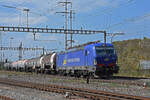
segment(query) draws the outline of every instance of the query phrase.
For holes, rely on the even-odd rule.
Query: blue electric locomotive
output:
[[[92,44],[85,45],[78,48],[72,49],[66,52],[62,52],[57,54],[56,59],[57,72],[64,75],[74,75],[80,77],[81,75],[86,76],[90,75],[102,76],[109,76],[114,74],[112,73],[118,73],[119,68],[116,63],[117,61],[117,55],[113,45],[109,43],[90,43]]]

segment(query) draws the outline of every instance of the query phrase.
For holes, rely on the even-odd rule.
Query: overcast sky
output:
[[[150,5],[149,7],[150,1],[148,0],[67,0],[72,2],[72,7],[75,13],[73,17],[73,28],[76,29],[81,29],[101,30],[105,30],[110,33],[121,32],[125,33],[125,35],[121,36],[117,36],[112,40],[114,41],[118,41],[137,38],[142,38],[145,36],[149,38],[150,38],[149,30],[150,24]],[[32,27],[38,27],[59,28],[63,28],[64,26],[65,19],[63,15],[61,14],[56,14],[56,12],[60,12],[64,11],[64,7],[61,3],[60,5],[59,2],[63,2],[65,0],[0,0],[0,26],[26,26],[27,21],[26,12],[22,10],[27,8],[30,9],[29,14],[29,26]],[[28,33],[2,32],[2,45],[5,46],[19,46],[20,42],[23,42],[23,46],[26,47],[44,47],[50,49],[58,49],[58,51],[63,50],[64,48],[64,35],[62,34],[57,35],[53,34],[38,34],[36,35],[36,39],[40,40],[44,40],[46,41],[34,41],[33,38],[33,33]],[[100,40],[103,42],[103,35],[99,34],[95,35],[76,35],[72,37],[76,41],[74,45],[80,44],[91,41]],[[110,38],[108,37],[106,42],[110,42]],[[10,6],[15,8],[9,8],[6,6]],[[28,56],[25,52],[25,56],[28,57],[29,55]],[[70,5],[68,5],[69,10],[70,9]],[[13,37],[13,39],[9,38]]]

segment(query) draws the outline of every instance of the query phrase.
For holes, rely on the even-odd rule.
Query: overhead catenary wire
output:
[[[148,17],[150,16],[150,13],[147,13],[141,16],[139,16],[132,18],[125,19],[125,20],[119,23],[114,24],[106,28],[106,29],[110,29],[114,27],[118,26],[132,22],[134,22],[138,21],[143,20]]]
[[[8,8],[10,8],[22,11],[27,11],[28,8],[30,11],[29,13],[31,13],[35,15],[42,16],[47,16],[40,13],[34,12],[29,8],[25,7],[18,7],[7,5],[0,5],[0,6]]]
[[[88,14],[88,16],[95,16],[99,15],[103,13],[103,14],[107,14],[112,13],[112,11],[120,7],[127,7],[136,3],[136,0],[127,0],[126,3],[124,2],[120,4],[119,4],[116,6],[112,6],[108,8],[106,8],[99,10],[101,8],[97,8],[97,12],[96,12],[93,14]],[[95,10],[96,10],[96,9],[95,8]],[[95,15],[95,13],[96,13],[96,14]]]

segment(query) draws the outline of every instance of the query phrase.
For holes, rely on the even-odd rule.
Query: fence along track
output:
[[[1,96],[0,94],[0,100],[16,100],[5,96]]]
[[[150,98],[145,97],[141,97],[137,96],[127,95],[115,93],[107,92],[96,90],[85,89],[79,88],[75,88],[62,86],[54,85],[42,84],[36,83],[26,82],[13,80],[7,79],[1,79],[0,77],[0,83],[3,84],[11,85],[16,86],[22,87],[29,88],[37,89],[43,91],[54,92],[64,94],[67,92],[71,93],[72,95],[79,96],[81,97],[90,99],[95,100],[105,100],[103,99],[107,100],[105,99],[114,100],[124,100],[122,99],[129,100],[150,100]]]

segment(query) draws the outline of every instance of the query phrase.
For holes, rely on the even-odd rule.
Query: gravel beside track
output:
[[[4,96],[2,96],[0,95],[0,100],[16,100],[11,98],[10,97]]]
[[[0,84],[0,95],[2,95],[13,99],[0,99],[1,100],[69,100],[70,98],[69,99],[67,98],[64,97],[66,96],[56,93],[41,91],[36,89],[26,88],[19,87],[6,85],[2,84]],[[74,96],[70,97],[72,98],[72,100],[74,100],[74,99],[77,100],[81,98]],[[83,99],[86,100],[88,99]]]
[[[137,96],[150,97],[150,88],[144,87],[145,86],[128,85],[112,83],[109,83],[94,81],[91,79],[89,84],[86,84],[86,79],[79,79],[72,77],[53,76],[51,75],[43,75],[37,74],[39,75],[33,74],[17,73],[18,72],[13,73],[13,74],[9,72],[4,72],[6,73],[0,73],[0,77],[5,78],[13,79],[23,81],[38,83],[45,84],[54,84],[62,86],[66,86],[70,87],[81,88],[91,89],[104,91],[120,93],[121,94],[125,94]],[[150,83],[150,79],[138,79],[136,80],[129,80],[129,81],[129,82],[133,81]],[[32,99],[35,100],[48,100],[46,99]],[[23,100],[31,100],[29,99],[20,99]],[[33,91],[31,91],[36,93],[37,90]],[[123,80],[124,81],[128,81],[128,80]],[[35,97],[36,97],[36,95],[32,96]],[[57,99],[60,100],[64,100],[62,99]],[[117,78],[116,80],[118,81]],[[121,81],[122,81],[122,79],[120,80]],[[1,96],[1,91],[0,94]],[[51,99],[54,100],[56,99]],[[25,91],[24,89],[23,91]],[[37,94],[39,94],[38,92]],[[63,97],[62,95],[61,97]],[[54,96],[55,98],[55,95]]]
[[[68,95],[68,93],[72,95],[73,96],[79,96],[84,98],[88,98],[92,100],[102,100],[100,99],[104,100],[106,99],[109,100],[123,100],[121,99],[130,100],[150,100],[150,98],[140,97],[139,96],[127,95],[116,93],[102,91],[98,90],[94,90],[81,88],[76,88],[63,86],[53,85],[42,84],[29,82],[25,82],[16,80],[8,79],[1,78],[0,81],[0,83],[4,84],[8,84],[9,85],[23,87],[37,89],[42,91],[46,91],[59,93],[63,94],[67,93]]]
[[[6,96],[14,99],[15,100],[65,100],[67,99],[63,97],[65,96],[55,93],[51,93],[37,90],[28,88],[24,88],[11,86],[5,85],[0,84],[0,95]]]

